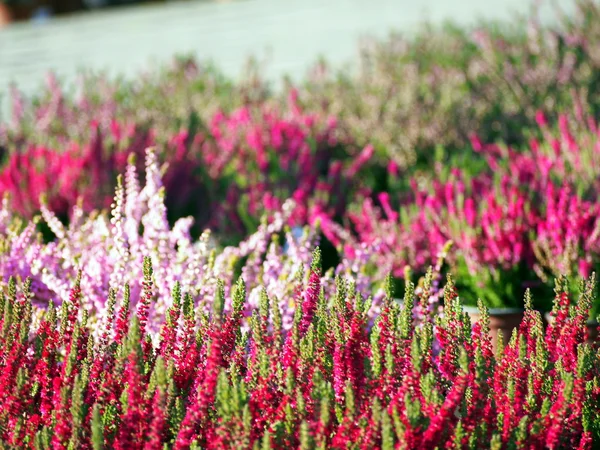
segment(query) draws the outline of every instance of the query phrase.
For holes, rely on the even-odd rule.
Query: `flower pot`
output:
[[[599,331],[599,323],[595,320],[589,319],[586,324],[587,325],[586,342],[591,345],[596,347],[600,346]],[[548,325],[552,323],[554,319],[548,311],[544,316]]]
[[[44,4],[43,0],[29,0],[22,2],[18,2],[15,4],[8,5],[1,0],[0,1],[0,28],[3,26],[14,22],[27,21],[31,19],[38,8]]]
[[[488,310],[489,312],[490,328],[490,336],[492,340],[492,344],[494,351],[497,349],[498,331],[501,330],[503,337],[503,345],[506,346],[510,340],[514,329],[516,329],[520,324],[524,316],[524,310],[519,308],[493,308]],[[480,319],[480,313],[477,307],[463,307],[464,311],[468,313],[472,324],[477,323]]]
[[[9,24],[13,21],[13,15],[10,7],[5,3],[1,1],[0,2],[0,28],[1,28]]]

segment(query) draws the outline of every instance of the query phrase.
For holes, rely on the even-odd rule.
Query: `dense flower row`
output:
[[[109,80],[101,76],[83,75],[77,96],[63,89],[54,77],[49,77],[46,90],[30,103],[14,90],[12,121],[0,124],[0,147],[6,151],[11,177],[4,170],[2,188],[23,191],[22,203],[14,207],[31,214],[38,205],[36,186],[25,183],[30,176],[52,187],[49,197],[59,194],[49,181],[59,179],[62,198],[50,200],[66,213],[78,194],[84,194],[96,207],[106,206],[105,202],[123,165],[123,155],[155,144],[166,150],[163,157],[194,192],[206,199],[201,207],[189,204],[190,191],[176,194],[177,186],[168,184],[174,204],[208,220],[213,209],[250,191],[245,183],[248,174],[233,178],[241,156],[250,157],[263,174],[286,173],[285,160],[299,150],[295,145],[316,147],[317,155],[312,163],[326,186],[329,170],[335,178],[338,163],[350,165],[363,147],[372,146],[378,170],[366,186],[375,191],[393,190],[383,172],[388,165],[409,174],[429,163],[434,148],[441,147],[465,154],[469,135],[476,130],[483,142],[503,141],[520,147],[535,129],[536,113],[543,110],[554,124],[561,112],[577,107],[597,115],[598,109],[596,73],[600,64],[595,50],[600,12],[594,0],[576,2],[574,16],[551,26],[541,26],[535,16],[513,29],[484,27],[472,33],[461,29],[426,29],[410,40],[397,35],[364,50],[361,69],[355,78],[321,74],[298,87],[287,86],[280,95],[269,92],[268,85],[253,72],[240,83],[231,83],[211,68],[180,58],[173,67],[147,74],[132,82]],[[59,172],[56,167],[87,166],[90,161],[101,162],[100,195],[89,188],[89,182]],[[318,189],[333,197],[336,211],[347,197],[339,195],[347,186],[343,183]],[[226,167],[201,158],[202,153],[236,155]],[[33,160],[37,154],[51,149],[65,155],[44,164]],[[290,197],[297,188],[304,192],[303,184],[291,187],[274,183]],[[296,170],[291,173],[314,184],[314,174]],[[252,192],[267,193],[267,186],[253,180]],[[206,173],[224,175],[218,183]],[[244,218],[234,217],[227,222],[238,225]],[[331,162],[321,154],[326,150],[333,154]],[[218,218],[212,225],[213,230],[224,222]],[[222,186],[236,184],[231,193]]]
[[[573,116],[561,115],[555,134],[541,112],[537,116],[544,139],[531,141],[527,150],[518,151],[506,146],[483,144],[477,137],[472,138],[475,155],[468,165],[446,166],[436,172],[438,179],[423,182],[416,178],[412,179],[413,194],[408,196],[394,192],[377,194],[376,201],[369,199],[351,208],[347,218],[356,234],[349,234],[323,216],[319,216],[332,241],[345,248],[361,245],[379,245],[387,251],[376,257],[379,266],[400,276],[407,264],[421,273],[436,259],[440,250],[450,239],[454,244],[448,261],[467,288],[473,293],[473,301],[479,296],[491,306],[504,306],[528,287],[550,285],[551,279],[564,274],[574,281],[579,277],[586,277],[600,266],[600,204],[596,195],[599,177],[596,161],[600,158],[598,130],[594,121],[585,116],[577,117],[577,110]]]
[[[598,133],[592,120],[560,118],[556,137],[541,113],[537,117],[546,139],[531,141],[529,151],[516,151],[508,147],[483,144],[475,137],[472,144],[481,162],[479,169],[456,167],[424,187],[414,178],[409,196],[398,191],[371,195],[355,175],[369,160],[373,148],[367,147],[351,162],[332,161],[331,147],[310,147],[303,129],[294,125],[298,119],[310,123],[316,118],[301,115],[282,122],[276,112],[263,111],[260,128],[256,126],[248,109],[241,109],[231,116],[217,115],[211,126],[217,147],[204,146],[202,153],[210,179],[223,181],[222,186],[215,181],[211,190],[229,201],[215,204],[208,222],[216,226],[219,243],[235,243],[228,253],[230,266],[254,253],[248,264],[262,265],[274,234],[281,234],[286,226],[318,225],[326,238],[338,247],[346,267],[380,282],[390,270],[399,278],[407,265],[420,274],[434,264],[449,240],[454,243],[447,260],[459,277],[466,297],[473,303],[479,297],[490,306],[516,305],[526,286],[547,291],[553,278],[564,274],[574,282],[600,267],[600,204],[594,195],[598,178],[593,163],[598,157]],[[168,219],[180,214],[167,214],[168,199],[182,200],[187,189],[190,198],[199,198],[197,190],[185,181],[186,157],[165,172],[159,166],[154,150],[146,162],[146,188],[140,189],[135,158],[129,160],[112,209],[112,222],[103,214],[84,218],[85,204],[77,204],[66,228],[54,215],[54,204],[42,204],[42,216],[55,237],[46,244],[35,234],[36,223],[15,229],[12,205],[19,202],[20,189],[16,191],[17,198],[5,203],[1,224],[7,245],[0,257],[0,263],[11,270],[15,267],[34,279],[35,289],[48,289],[66,298],[64,280],[74,279],[76,271],[71,255],[79,255],[88,279],[88,299],[98,306],[105,300],[110,281],[99,275],[98,267],[114,267],[113,280],[131,263],[137,264],[133,278],[139,278],[141,254],[156,253],[158,262],[174,272],[168,278],[192,284],[194,262],[208,259],[208,246],[194,243],[192,218],[177,219],[172,227]],[[184,156],[186,138],[184,133],[170,143]],[[305,238],[313,242],[318,236],[318,227],[313,226]],[[259,230],[241,243],[231,236],[247,236],[247,230]],[[320,142],[331,140],[331,128],[326,128]],[[293,247],[305,245],[289,232],[285,240],[297,240]],[[264,212],[268,221],[262,226],[256,218]],[[197,214],[193,217],[203,228],[207,221]],[[298,174],[293,180],[282,172],[282,168]],[[357,202],[349,203],[350,193],[358,194]],[[282,215],[283,200],[292,196]],[[570,131],[584,121],[584,130]],[[97,169],[88,179],[104,175]],[[341,216],[345,227],[333,221]],[[260,270],[247,270],[255,278]],[[271,271],[276,280],[281,272]],[[245,280],[255,287],[257,280]],[[168,192],[175,185],[175,195]]]
[[[335,118],[305,113],[298,107],[293,90],[284,109],[265,104],[259,108],[241,107],[230,113],[216,111],[204,128],[199,124],[161,135],[155,128],[111,119],[104,125],[95,118],[74,141],[61,138],[52,146],[34,144],[16,139],[10,143],[6,163],[0,172],[0,191],[9,193],[13,196],[12,209],[28,218],[40,211],[40,196],[44,194],[52,210],[65,219],[81,197],[85,212],[110,206],[117,175],[125,170],[128,155],[142,156],[146,147],[156,145],[160,150],[160,157],[170,168],[164,175],[170,219],[193,214],[199,227],[209,226],[213,232],[226,236],[231,242],[239,241],[257,228],[261,214],[276,212],[287,198],[294,198],[298,206],[291,220],[301,224],[306,223],[309,210],[323,210],[332,216],[340,216],[344,211],[352,194],[359,190],[365,195],[368,191],[352,180],[369,161],[374,149],[368,145],[363,151],[339,140]]]
[[[68,225],[64,225],[46,204],[42,204],[41,217],[26,223],[12,213],[10,198],[6,197],[0,208],[0,236],[2,243],[0,254],[1,281],[7,284],[9,276],[15,275],[21,279],[30,278],[37,302],[44,305],[51,301],[59,304],[68,299],[71,285],[77,277],[81,277],[84,305],[94,318],[106,309],[106,301],[111,288],[118,292],[126,281],[135,297],[142,289],[143,258],[151,257],[158,275],[155,288],[157,295],[150,314],[161,318],[169,302],[172,285],[176,280],[203,295],[213,295],[219,276],[227,293],[234,287],[237,272],[242,275],[249,292],[249,305],[257,305],[261,286],[265,286],[280,299],[284,326],[288,328],[293,317],[294,304],[289,302],[293,282],[303,265],[310,261],[310,250],[319,242],[318,228],[291,228],[287,225],[297,210],[293,199],[280,207],[249,236],[236,246],[229,246],[216,255],[217,242],[206,229],[197,241],[191,235],[192,217],[179,218],[172,227],[168,220],[162,176],[155,151],[149,147],[146,160],[145,183],[141,185],[135,164],[130,159],[125,174],[119,180],[110,215],[105,212],[87,215],[79,204],[74,208]],[[374,310],[381,295],[365,273],[376,247],[362,246],[358,252],[324,274],[322,282],[330,292],[336,275],[356,277],[359,291],[366,296],[376,292]],[[40,222],[48,228],[53,236],[48,242],[38,231]],[[157,322],[151,319],[150,326],[155,327]]]
[[[569,6],[570,15],[558,14],[544,25],[536,13],[514,23],[484,24],[475,28],[426,26],[410,37],[394,33],[388,40],[368,43],[361,48],[359,70],[351,74],[319,64],[301,84],[298,98],[306,111],[337,117],[340,131],[352,142],[374,145],[379,155],[410,171],[416,163],[426,162],[436,146],[462,150],[467,143],[469,134],[477,130],[486,143],[500,139],[512,145],[523,143],[535,122],[535,115],[539,108],[550,114],[552,120],[573,104],[573,90],[596,115],[600,110],[597,95],[600,61],[596,49],[600,35],[598,2],[594,0],[574,0]],[[241,81],[234,83],[209,66],[180,58],[172,66],[144,74],[134,81],[110,80],[106,76],[83,75],[76,95],[60,91],[57,81],[51,78],[47,88],[30,104],[21,96],[15,95],[12,123],[7,131],[0,125],[0,145],[5,145],[3,134],[7,134],[9,142],[23,140],[38,144],[61,139],[80,141],[91,120],[98,120],[107,129],[112,118],[125,123],[151,124],[161,136],[171,135],[195,121],[207,123],[219,109],[229,113],[238,108],[267,102],[282,105],[288,93],[286,87],[281,95],[260,77],[261,69],[245,70]]]
[[[106,139],[100,131],[97,124],[90,125],[90,139],[86,144],[64,143],[59,149],[36,145],[23,144],[22,148],[7,155],[7,161],[0,174],[0,191],[12,197],[11,208],[14,212],[29,218],[40,211],[40,203],[43,196],[51,209],[63,217],[81,200],[80,206],[89,212],[97,208],[109,207],[114,191],[114,175],[124,170],[129,154],[142,154],[152,141],[147,133],[136,133],[136,129],[120,130],[118,123],[113,123],[113,139]]]
[[[460,30],[430,31],[440,39],[417,38],[409,42],[396,37],[366,53],[361,82],[327,78],[313,81],[299,89],[290,86],[276,99],[257,78],[235,85],[188,60],[179,61],[173,70],[147,76],[138,83],[112,84],[101,78],[88,78],[80,99],[71,99],[51,76],[45,96],[29,106],[15,93],[12,126],[0,126],[5,165],[0,172],[0,191],[12,194],[3,211],[3,237],[6,243],[0,255],[0,264],[33,278],[33,288],[43,298],[56,294],[63,299],[76,272],[73,255],[83,261],[88,300],[98,308],[103,305],[111,282],[98,268],[113,267],[112,282],[131,269],[137,279],[141,269],[141,254],[154,253],[171,278],[188,283],[195,259],[206,261],[211,253],[193,240],[208,226],[221,244],[231,244],[229,265],[255,264],[245,270],[259,281],[274,234],[286,239],[273,246],[274,262],[295,258],[283,248],[316,241],[320,232],[337,247],[343,264],[327,253],[326,265],[380,282],[390,270],[399,278],[407,265],[420,275],[436,260],[449,240],[454,244],[447,258],[468,301],[481,297],[489,306],[517,306],[525,287],[547,292],[554,277],[565,274],[573,281],[600,268],[600,204],[597,199],[599,150],[594,91],[597,59],[591,47],[597,35],[594,21],[577,16],[554,29],[532,23],[529,32],[486,29],[469,37]],[[143,151],[149,145],[157,145],[165,192],[153,180],[143,192],[137,188],[137,172],[143,175]],[[118,173],[127,172],[113,212],[113,223],[103,214],[84,219],[84,214],[96,208],[109,208]],[[38,238],[36,224],[13,225],[14,212],[29,218],[41,210],[45,243]],[[301,226],[314,225],[304,239],[284,231],[284,226]],[[586,0],[578,4],[579,15],[598,16],[594,3]],[[423,167],[418,155],[430,155],[434,142],[438,146],[434,166]],[[499,135],[513,146],[489,144]],[[457,151],[474,129],[470,147]],[[346,95],[338,94],[349,83],[357,86]],[[154,164],[150,178],[158,180],[159,166]],[[445,60],[454,54],[455,66]]]
[[[155,449],[170,448],[408,448],[591,448],[600,436],[600,363],[591,347],[583,343],[594,280],[590,278],[576,307],[571,306],[565,281],[557,282],[553,324],[544,332],[540,315],[530,308],[531,298],[523,321],[507,347],[493,354],[485,307],[480,306],[484,318],[473,326],[462,310],[456,289],[450,277],[444,289],[445,315],[415,323],[413,313],[420,301],[414,296],[414,286],[408,281],[402,307],[393,299],[390,284],[372,326],[368,319],[371,302],[356,291],[354,283],[338,278],[332,295],[325,295],[321,282],[321,262],[318,248],[305,275],[297,277],[293,292],[282,299],[297,303],[290,330],[283,329],[279,299],[268,289],[262,289],[247,326],[241,320],[249,296],[241,278],[228,295],[221,280],[214,291],[195,300],[195,290],[175,282],[160,332],[148,330],[148,313],[158,295],[156,284],[162,276],[152,270],[151,258],[145,258],[140,293],[133,295],[128,286],[108,293],[106,314],[93,326],[83,305],[85,284],[78,276],[60,309],[38,310],[29,279],[20,286],[11,278],[0,300],[0,440],[9,448]]]

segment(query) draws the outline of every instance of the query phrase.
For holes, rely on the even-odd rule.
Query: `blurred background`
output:
[[[28,93],[40,87],[47,72],[52,70],[63,81],[70,82],[79,70],[103,70],[110,74],[130,76],[169,60],[174,54],[191,54],[203,60],[211,60],[225,75],[235,77],[241,76],[248,58],[254,55],[261,63],[261,75],[276,82],[284,74],[299,79],[316,59],[323,56],[332,65],[352,64],[357,54],[359,39],[369,36],[381,39],[394,29],[409,32],[423,22],[438,23],[448,20],[467,25],[477,20],[510,20],[531,10],[533,4],[519,0],[500,0],[493,2],[481,2],[474,0],[373,0],[368,2],[353,0],[321,0],[161,1],[114,0],[0,0],[0,88],[2,111],[6,115],[6,92],[10,83],[16,83],[21,91]],[[550,21],[555,15],[549,4],[540,9],[541,20]],[[555,4],[565,11],[573,7],[573,1],[558,0]]]
[[[209,227],[220,245],[238,245],[291,199],[297,204],[286,223],[293,227],[320,225],[324,266],[329,269],[373,251],[375,261],[363,271],[381,282],[390,271],[401,284],[406,265],[422,276],[451,239],[454,251],[446,260],[472,294],[495,306],[513,306],[527,285],[552,292],[554,276],[567,273],[573,283],[600,267],[600,131],[600,0],[505,0],[488,3],[465,0],[295,0],[197,1],[132,4],[100,2],[52,4],[2,1],[4,24],[0,32],[0,192],[9,194],[14,212],[27,219],[37,216],[46,205],[66,224],[74,211],[110,210],[118,178],[134,160],[138,172],[143,174],[146,147],[157,147],[159,161],[169,166],[164,175],[166,215],[172,225],[183,217],[194,217],[193,238]],[[51,240],[54,232],[43,228],[44,237]]]

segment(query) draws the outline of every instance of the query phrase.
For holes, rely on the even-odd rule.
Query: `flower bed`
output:
[[[390,270],[398,277],[402,274],[406,265],[423,274],[449,240],[453,248],[446,261],[458,277],[466,297],[473,305],[479,297],[490,307],[523,307],[518,299],[527,287],[551,290],[553,278],[565,274],[575,286],[579,277],[585,277],[600,268],[600,252],[597,187],[598,131],[592,118],[575,114],[561,116],[556,127],[549,126],[541,112],[538,117],[544,140],[532,139],[527,148],[519,150],[504,145],[484,144],[477,138],[472,138],[475,154],[469,164],[459,162],[436,166],[433,173],[412,179],[413,192],[407,195],[399,191],[379,194],[351,207],[346,222],[354,231],[354,235],[335,225],[325,216],[317,216],[329,230],[329,238],[348,253],[365,244],[381,246],[385,251],[376,257],[380,279]],[[598,313],[595,305],[592,317]],[[550,307],[541,303],[539,307]]]
[[[29,106],[16,94],[12,125],[0,124],[0,192],[0,385],[0,448],[512,448],[595,448],[600,441],[598,331],[599,304],[594,273],[600,269],[599,134],[597,120],[595,35],[598,9],[587,0],[577,6],[592,19],[577,17],[554,28],[532,25],[530,35],[488,27],[472,36],[458,29],[430,30],[409,42],[396,37],[366,52],[361,73],[355,78],[322,76],[275,95],[255,74],[238,84],[188,60],[132,83],[85,77],[81,98],[71,99],[51,77],[47,92]],[[394,290],[404,290],[403,299],[394,298]]]
[[[109,291],[106,312],[93,326],[83,305],[85,285],[79,275],[59,312],[52,306],[42,313],[32,306],[36,299],[28,279],[19,287],[11,277],[0,304],[0,398],[5,407],[0,415],[0,437],[8,446],[39,448],[163,448],[163,444],[177,449],[251,447],[350,448],[464,448],[523,446],[535,448],[591,448],[598,436],[600,391],[597,387],[600,365],[590,346],[583,345],[594,280],[588,282],[576,308],[571,308],[566,284],[557,284],[553,324],[544,332],[540,314],[532,310],[529,296],[525,317],[506,348],[493,354],[486,308],[481,306],[482,319],[472,329],[450,278],[444,289],[444,318],[414,322],[414,286],[408,282],[401,307],[394,301],[389,287],[372,327],[368,318],[371,304],[346,281],[339,279],[331,296],[322,295],[320,254],[317,249],[305,277],[298,278],[291,299],[298,304],[290,330],[285,331],[276,295],[264,288],[248,322],[242,319],[248,292],[241,277],[228,296],[222,282],[195,307],[192,289],[175,281],[160,331],[152,333],[148,326],[148,312],[159,292],[153,282],[162,276],[153,272],[150,258],[145,258],[141,293],[133,298],[127,283],[121,292]]]

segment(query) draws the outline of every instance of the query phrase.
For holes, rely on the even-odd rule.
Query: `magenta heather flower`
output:
[[[544,333],[539,313],[530,309],[531,300],[528,296],[526,317],[506,348],[496,354],[492,353],[487,312],[482,304],[482,319],[472,328],[450,279],[445,289],[446,314],[434,322],[417,323],[413,318],[417,310],[414,286],[408,282],[402,306],[396,303],[388,280],[381,314],[376,314],[374,327],[367,324],[369,304],[348,280],[338,277],[332,295],[317,289],[320,269],[318,249],[306,277],[298,277],[295,295],[305,296],[284,344],[280,342],[281,318],[263,289],[258,310],[253,309],[250,330],[242,332],[242,318],[247,295],[241,278],[227,294],[224,283],[218,280],[210,316],[194,307],[186,286],[177,284],[158,345],[148,344],[149,332],[136,314],[129,319],[127,286],[114,333],[94,333],[80,302],[84,279],[74,286],[57,319],[54,307],[42,311],[39,325],[33,324],[34,305],[29,281],[21,288],[13,277],[0,299],[0,400],[6,407],[0,415],[0,440],[14,446],[43,441],[51,447],[160,448],[171,445],[177,448],[252,447],[266,442],[275,447],[295,447],[318,443],[327,447],[354,445],[361,447],[405,445],[409,448],[465,446],[484,447],[492,441],[506,446],[590,448],[596,437],[598,417],[593,412],[600,399],[600,390],[593,387],[600,369],[590,346],[583,343],[586,317],[594,287],[594,279],[588,281],[574,315],[564,315],[570,303],[558,296],[555,325],[561,330]],[[108,310],[114,311],[116,295],[112,290]],[[434,328],[440,352],[432,351]],[[566,292],[565,280],[559,280],[558,293]]]
[[[321,262],[321,257],[320,250],[317,249],[313,255],[307,288],[304,293],[304,298],[302,304],[302,320],[299,329],[301,335],[305,334],[313,319],[317,306],[318,298],[320,294]]]

